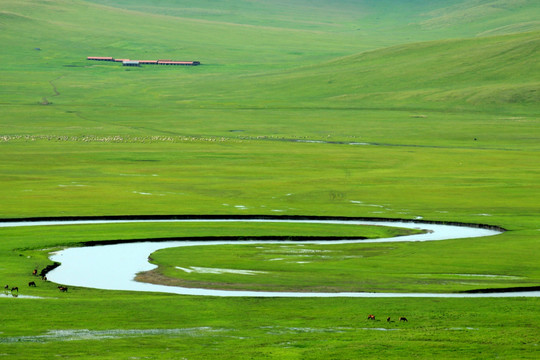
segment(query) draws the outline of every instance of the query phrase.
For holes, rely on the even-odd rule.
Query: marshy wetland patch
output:
[[[254,275],[268,273],[265,271],[245,270],[233,269],[229,269],[211,268],[191,266],[188,268],[177,266],[175,268],[179,270],[189,273],[213,274],[229,274],[250,275]]]
[[[100,330],[76,329],[50,330],[41,335],[16,336],[10,337],[0,337],[0,343],[22,343],[26,342],[39,343],[69,341],[92,340],[99,340],[121,338],[156,336],[170,336],[197,337],[212,336],[229,331],[221,328],[201,327],[195,327],[193,328],[159,329],[122,329]]]
[[[43,297],[34,296],[28,295],[15,294],[7,293],[0,293],[0,298],[5,298],[24,299],[46,299]]]

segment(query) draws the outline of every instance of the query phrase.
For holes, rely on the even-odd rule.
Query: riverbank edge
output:
[[[540,291],[540,286],[529,286],[527,287],[520,287],[498,288],[491,288],[477,289],[462,291],[458,293],[469,294],[479,294],[502,293],[522,292],[533,291]]]
[[[470,227],[504,232],[508,230],[498,225],[483,224],[449,221],[397,218],[373,217],[324,216],[298,215],[249,215],[227,214],[198,215],[190,214],[182,215],[114,215],[92,216],[79,216],[45,217],[11,218],[0,219],[0,223],[28,222],[31,223],[35,222],[74,221],[135,221],[139,220],[143,221],[156,220],[250,220],[307,220],[314,221],[318,220],[333,221],[369,221],[419,223],[423,224],[446,225]]]
[[[223,215],[128,215],[92,216],[46,217],[18,218],[0,219],[0,223],[31,222],[42,222],[99,221],[141,221],[191,220],[195,221],[216,220],[272,220],[281,221],[285,220],[298,221],[362,221],[427,224],[472,227],[503,232],[508,231],[502,227],[495,225],[458,222],[395,218],[367,217],[323,216],[289,215]],[[228,236],[224,237],[157,238],[139,239],[108,240],[78,243],[84,246],[108,245],[124,243],[145,242],[158,242],[174,240],[178,241],[209,240],[256,240],[267,239],[288,241],[308,240],[367,239],[366,237],[354,237],[280,236],[264,236],[256,237]],[[476,289],[453,293],[453,294],[480,293],[507,293],[529,291],[539,291],[540,286],[523,287],[492,289]]]
[[[189,237],[176,237],[154,238],[123,239],[113,240],[100,240],[84,242],[79,242],[84,246],[91,246],[112,245],[128,243],[151,242],[186,241],[199,241],[203,242],[210,241],[281,241],[285,242],[287,241],[304,242],[328,240],[330,241],[345,240],[365,240],[369,239],[368,237],[356,236],[352,237],[344,236],[266,236],[199,236],[201,237],[193,236]]]

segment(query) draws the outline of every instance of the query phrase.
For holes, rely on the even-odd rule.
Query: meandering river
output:
[[[155,251],[165,248],[187,246],[208,246],[212,245],[274,243],[287,244],[299,243],[294,241],[188,241],[142,242],[70,248],[52,254],[51,260],[60,262],[61,266],[48,273],[49,280],[63,285],[115,290],[157,292],[187,295],[231,297],[442,297],[446,298],[481,297],[512,297],[523,296],[536,297],[540,296],[540,291],[465,294],[461,293],[386,293],[352,292],[324,293],[247,291],[201,289],[160,285],[138,282],[134,280],[137,273],[151,270],[157,267],[148,262],[148,256]],[[481,237],[498,235],[500,231],[479,227],[439,224],[425,222],[393,221],[345,219],[269,219],[265,218],[225,219],[194,218],[184,219],[170,218],[172,219],[111,219],[107,220],[95,219],[86,220],[32,221],[8,222],[0,223],[0,227],[29,226],[50,226],[119,223],[152,222],[282,222],[354,225],[374,225],[421,229],[426,230],[426,233],[391,238],[375,239],[302,241],[303,244],[373,243],[415,241],[437,241],[451,239]]]

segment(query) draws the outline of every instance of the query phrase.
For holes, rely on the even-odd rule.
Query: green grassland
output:
[[[151,255],[152,262],[161,267],[139,278],[150,282],[173,284],[187,287],[279,291],[326,292],[338,291],[413,292],[455,292],[477,289],[536,286],[539,275],[535,260],[531,258],[518,263],[505,260],[514,253],[522,253],[536,246],[527,240],[511,250],[501,248],[500,239],[495,240],[475,241],[464,250],[457,246],[458,241],[449,241],[441,245],[427,244],[420,246],[415,243],[376,245],[371,244],[337,245],[282,244],[272,245],[232,245],[209,250],[204,246],[161,250]],[[217,275],[212,273],[211,269],[226,269],[255,271],[251,274],[227,272]],[[485,258],[487,252],[491,257]]]
[[[1,0],[0,15],[0,218],[169,214],[290,215],[411,218],[497,225],[509,231],[493,237],[407,244],[223,246],[164,250],[151,255],[165,281],[231,288],[360,291],[421,292],[451,292],[481,288],[539,285],[540,221],[540,96],[540,4],[534,0],[368,1],[291,1],[77,0]],[[391,229],[319,225],[117,224],[0,229],[0,283],[20,287],[20,298],[0,295],[0,354],[10,358],[199,359],[489,358],[538,359],[540,311],[538,298],[426,299],[282,299],[198,297],[74,288],[60,294],[53,283],[38,280],[36,289],[26,287],[33,269],[49,265],[48,252],[90,241],[202,236],[387,236]],[[86,56],[112,56],[116,58],[199,60],[202,66],[123,68],[121,64],[87,61]],[[269,271],[263,276],[181,273],[175,266]],[[410,322],[385,322],[405,315]],[[383,321],[366,321],[371,312]],[[311,251],[307,258],[298,253],[301,249]],[[285,261],[266,261],[275,256]]]

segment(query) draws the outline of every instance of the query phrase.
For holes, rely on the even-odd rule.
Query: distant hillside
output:
[[[459,1],[447,1],[446,4],[440,3],[442,7],[420,14],[425,18],[416,22],[422,28],[429,31],[434,31],[440,29],[451,29],[458,34],[467,34],[486,35],[503,34],[515,32],[524,32],[540,29],[540,20],[538,17],[540,10],[540,2],[533,0],[463,0]]]
[[[453,37],[502,34],[540,29],[540,2],[533,0],[343,0],[266,0],[259,1],[241,0],[225,0],[221,1],[201,0],[196,2],[185,0],[163,0],[156,2],[141,0],[88,0],[109,6],[177,17],[262,26],[266,26],[339,32],[356,32],[384,42],[394,42],[415,41]]]
[[[489,35],[500,31],[503,23],[507,30],[526,30],[522,22],[538,13],[532,1],[506,1],[507,7],[483,12],[488,1],[411,1],[405,10],[403,3],[389,0],[342,3],[352,16],[358,7],[373,24],[359,22],[375,36],[361,35],[362,31],[331,32],[325,24],[318,30],[241,24],[234,23],[236,12],[228,18],[228,22],[160,15],[152,5],[146,12],[107,6],[80,0],[3,0],[0,12],[0,42],[3,47],[0,53],[0,107],[12,121],[14,134],[29,111],[34,112],[33,118],[62,124],[81,121],[87,121],[131,124],[135,121],[154,122],[156,128],[170,128],[180,114],[179,109],[190,109],[189,121],[203,117],[209,128],[195,132],[208,133],[222,118],[237,119],[237,114],[202,113],[200,109],[322,109],[432,109],[437,111],[460,108],[474,111],[496,113],[526,109],[530,113],[539,109],[540,49],[540,30],[504,35]],[[117,58],[199,60],[203,66],[173,70],[155,66],[124,70],[120,64],[88,62],[86,56],[112,56]],[[303,10],[301,18],[316,22],[323,19],[324,10],[337,19],[343,12],[333,9],[328,1],[308,1],[292,0],[290,5]],[[464,9],[472,9],[474,4],[479,8],[470,35],[446,40],[443,35],[458,35],[447,29],[470,29],[457,14]],[[280,8],[267,1],[251,1],[253,18],[247,10],[239,8],[238,13],[253,19],[265,19],[266,14],[258,11],[267,5],[269,20],[276,17]],[[447,26],[437,29],[429,19],[441,19],[448,16]],[[387,30],[392,26],[409,29],[396,38]],[[443,39],[431,41],[421,41],[425,34]],[[163,0],[152,4],[173,4],[172,0]],[[210,6],[210,1],[200,1],[198,7]],[[232,0],[223,2],[223,6],[240,3]],[[303,115],[294,119],[299,122],[308,121]],[[312,12],[307,11],[308,4],[318,7]],[[120,0],[109,0],[110,4],[122,5]],[[142,1],[134,0],[132,4],[147,4]],[[421,32],[431,26],[434,32]],[[228,125],[229,130],[244,127]],[[246,117],[247,121],[264,121]],[[481,30],[484,36],[474,36]]]
[[[374,44],[356,42],[349,34],[337,37],[333,33],[307,30],[244,25],[222,22],[164,16],[146,12],[139,12],[104,6],[79,0],[51,0],[47,1],[13,0],[3,0],[0,9],[0,41],[2,47],[0,67],[11,66],[26,66],[38,64],[43,69],[44,60],[54,60],[58,63],[49,62],[47,67],[62,66],[90,56],[111,56],[119,58],[170,58],[190,60],[199,60],[205,64],[226,65],[243,64],[245,72],[247,64],[267,65],[271,67],[296,66],[300,63],[314,63],[372,48]],[[35,53],[34,48],[41,48],[41,53]]]
[[[520,34],[461,40],[449,40],[402,45],[363,53],[333,61],[277,75],[257,78],[262,90],[261,98],[273,97],[289,102],[294,98],[299,102],[326,102],[335,106],[369,106],[382,103],[395,106],[436,106],[456,104],[484,105],[523,104],[538,106],[540,101],[540,31]]]
[[[245,0],[202,1],[172,0],[149,1],[143,0],[53,0],[39,2],[27,0],[4,0],[0,9],[0,38],[3,48],[0,58],[11,59],[8,63],[33,64],[35,55],[29,49],[40,48],[47,52],[47,58],[73,61],[90,55],[132,58],[176,58],[201,61],[207,64],[254,64],[280,68],[315,63],[368,50],[400,44],[451,38],[463,38],[540,30],[540,2],[533,0],[376,0],[274,0],[249,1]]]

